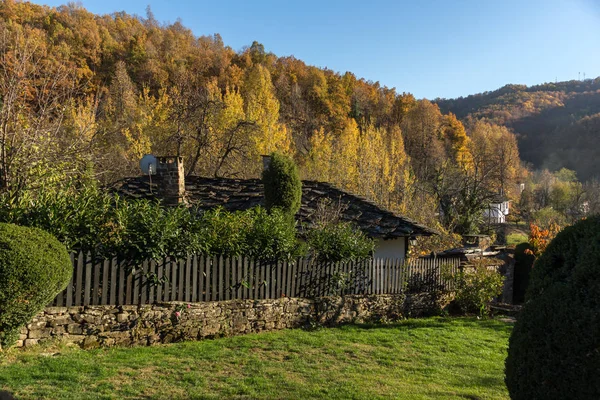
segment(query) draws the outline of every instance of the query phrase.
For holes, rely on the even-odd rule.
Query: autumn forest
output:
[[[535,91],[509,87],[493,96],[493,92],[462,99],[428,101],[353,75],[307,65],[294,57],[278,57],[256,42],[238,51],[227,46],[218,35],[197,37],[181,23],[163,24],[148,10],[144,18],[123,13],[97,16],[74,4],[53,8],[24,2],[6,1],[0,3],[0,190],[12,196],[91,181],[105,186],[123,177],[140,174],[138,163],[143,154],[183,155],[187,174],[221,177],[258,177],[261,170],[260,155],[277,151],[293,156],[304,179],[325,181],[367,197],[388,208],[449,234],[478,230],[489,201],[501,193],[511,198],[525,220],[550,207],[564,219],[579,218],[582,204],[598,185],[591,180],[599,174],[585,163],[551,161],[562,155],[536,143],[544,132],[563,143],[567,130],[581,130],[581,138],[597,136],[597,114],[554,126],[550,132],[538,130],[540,124],[549,123],[543,111],[562,103],[578,107],[561,88]],[[577,146],[567,148],[568,160],[576,159]],[[581,145],[591,154],[598,154],[596,142],[592,148]],[[598,90],[598,82],[592,81],[587,92]],[[521,183],[527,183],[523,198]],[[580,184],[578,177],[591,181]],[[519,155],[526,153],[528,164]]]

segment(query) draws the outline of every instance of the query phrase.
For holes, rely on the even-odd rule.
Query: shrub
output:
[[[244,239],[245,250],[243,255],[263,261],[269,261],[284,260],[289,261],[304,253],[304,248],[300,243],[296,236],[296,227],[282,211],[278,209],[274,209],[268,214],[264,208],[257,207],[247,211],[252,222],[249,226]]]
[[[355,228],[350,223],[338,222],[323,225],[310,230],[307,235],[307,242],[315,259],[321,262],[332,262],[358,260],[364,259],[370,257],[374,250],[374,241],[366,236],[363,232]]]
[[[61,291],[66,287],[71,277],[73,268],[66,248],[52,235],[39,229],[22,227],[11,224],[0,223],[0,346],[10,346],[15,342],[20,328],[39,312]]]
[[[475,260],[472,268],[468,268],[457,273],[453,278],[455,286],[455,297],[454,302],[459,309],[464,313],[477,313],[482,316],[487,312],[490,302],[496,297],[502,293],[504,278],[494,267],[490,267],[490,260],[481,259],[483,260]]]
[[[114,208],[114,199],[94,186],[89,185],[79,188],[71,186],[58,190],[44,190],[39,192],[35,196],[28,192],[21,193],[20,197],[15,197],[7,192],[0,195],[0,222],[13,223],[23,226],[35,227],[45,230],[54,236],[70,250],[79,249],[91,250],[97,246],[98,239],[106,236],[110,227],[106,222]]]
[[[535,261],[535,256],[529,243],[524,242],[516,246],[515,251],[514,283],[513,288],[513,302],[518,303],[523,303],[528,285],[534,261]]]
[[[600,216],[595,216],[579,222],[576,226],[567,227],[556,235],[556,239],[560,235],[560,240],[552,240],[545,250],[535,262],[526,296],[526,300],[535,298],[539,295],[547,288],[557,282],[563,282],[568,281],[571,274],[578,262],[585,244],[600,231]]]
[[[505,369],[505,381],[512,399],[600,399],[600,217],[593,217],[561,231],[534,264],[525,304],[511,335]]]
[[[299,209],[301,205],[302,186],[297,167],[292,159],[282,154],[274,152],[270,155],[271,159],[269,167],[263,171],[262,178],[264,186],[265,198],[265,205],[268,210],[274,208],[279,208],[283,210],[285,214],[293,217]]]

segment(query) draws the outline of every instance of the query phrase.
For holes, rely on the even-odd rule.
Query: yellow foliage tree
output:
[[[309,141],[309,150],[304,163],[304,176],[308,179],[325,182],[331,182],[333,169],[332,163],[333,153],[333,138],[331,134],[326,134],[323,128],[322,128],[314,132]]]
[[[443,135],[446,145],[446,151],[455,163],[463,170],[471,170],[473,167],[473,159],[470,147],[471,147],[470,140],[463,125],[456,117],[453,113],[450,113],[444,117],[442,128]]]
[[[275,96],[274,89],[269,71],[262,64],[256,64],[250,69],[245,80],[242,93],[245,104],[245,113],[248,120],[256,123],[258,127],[254,132],[252,136],[252,140],[254,148],[254,157],[252,158],[258,166],[258,156],[262,154],[270,154],[271,152],[278,151],[284,153],[290,153],[291,149],[291,138],[285,126],[279,123],[279,102]]]

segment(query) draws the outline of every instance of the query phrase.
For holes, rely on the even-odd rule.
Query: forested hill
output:
[[[55,8],[14,0],[0,1],[0,194],[8,193],[13,197],[46,194],[64,185],[108,184],[126,176],[139,175],[139,159],[145,154],[184,156],[186,173],[203,176],[246,178],[261,176],[261,155],[277,151],[294,157],[304,179],[324,181],[365,196],[393,210],[440,230],[471,231],[491,198],[499,191],[517,198],[516,183],[524,179],[515,138],[505,127],[474,120],[464,126],[453,114],[443,114],[434,103],[361,78],[349,72],[341,73],[311,66],[291,56],[276,56],[249,37],[249,47],[235,50],[225,44],[219,35],[198,36],[179,22],[163,24],[149,10],[144,18],[121,12],[98,16],[73,3]],[[443,214],[443,227],[437,215]]]
[[[580,179],[600,178],[600,169],[598,162],[600,158],[600,78],[583,80],[576,80],[538,85],[529,87],[522,85],[507,85],[497,90],[454,99],[435,99],[442,112],[451,112],[464,121],[468,117],[485,118],[510,128],[517,134],[520,154],[523,160],[532,163],[535,168],[547,168],[551,170],[557,170],[563,167],[576,170]]]

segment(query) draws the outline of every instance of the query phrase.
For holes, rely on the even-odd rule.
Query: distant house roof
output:
[[[437,232],[423,225],[385,209],[366,199],[339,189],[327,183],[312,181],[302,181],[302,205],[296,216],[299,221],[310,225],[319,204],[324,198],[346,205],[341,217],[343,220],[353,222],[360,229],[371,237],[389,239],[408,236],[429,236]],[[229,211],[237,211],[244,210],[263,204],[263,183],[258,179],[241,179],[207,178],[195,176],[186,176],[185,181],[186,196],[189,202],[206,210],[220,206]],[[147,176],[126,178],[117,182],[111,187],[112,191],[124,196],[143,199],[155,199],[157,191],[156,183],[151,185]]]
[[[510,201],[508,197],[504,195],[500,194],[498,194],[494,196],[489,200],[490,204],[500,204],[505,202]]]

